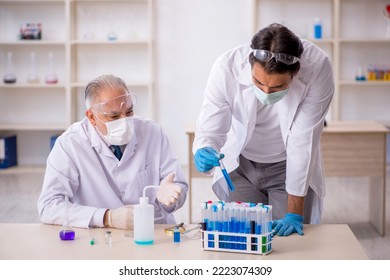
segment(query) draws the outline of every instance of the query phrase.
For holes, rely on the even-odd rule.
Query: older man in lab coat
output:
[[[273,205],[274,229],[278,235],[285,236],[295,233],[303,234],[303,223],[320,223],[322,208],[322,202],[325,192],[320,145],[320,140],[326,115],[334,92],[334,83],[331,63],[327,54],[310,42],[300,39],[285,26],[278,24],[273,24],[261,30],[253,37],[251,45],[243,45],[228,51],[218,58],[212,68],[205,91],[204,100],[197,123],[193,148],[195,164],[198,170],[207,174],[214,174],[213,190],[220,199],[230,201],[260,202]],[[235,191],[229,190],[219,168],[215,168],[223,157],[224,164],[235,186]]]
[[[133,205],[138,204],[145,186],[153,185],[159,188],[147,188],[145,195],[149,197],[149,203],[153,204],[155,209],[155,223],[175,223],[172,213],[184,204],[188,187],[177,159],[173,157],[167,137],[156,123],[133,115],[134,96],[127,88],[122,79],[112,75],[103,75],[90,82],[87,86],[85,91],[87,112],[84,119],[74,124],[58,138],[47,160],[46,172],[42,191],[37,204],[40,218],[44,223],[57,224],[64,224],[64,198],[65,192],[69,197],[71,204],[69,211],[69,221],[72,226],[81,227],[110,227],[124,229],[133,229]]]

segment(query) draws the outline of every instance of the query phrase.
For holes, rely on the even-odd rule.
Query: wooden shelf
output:
[[[0,130],[15,131],[62,131],[66,130],[68,126],[64,124],[1,124],[0,122]]]
[[[340,80],[339,83],[340,85],[357,86],[390,86],[390,81],[364,81],[346,80]]]
[[[387,107],[390,101],[390,96],[386,87],[390,85],[390,81],[355,81],[356,70],[360,67],[364,70],[373,65],[390,67],[390,37],[385,37],[386,27],[385,21],[380,13],[379,6],[383,5],[383,10],[387,1],[379,0],[361,0],[357,1],[347,0],[324,0],[318,1],[298,0],[294,1],[280,0],[253,0],[253,34],[273,21],[283,23],[299,36],[316,44],[328,53],[332,61],[335,85],[335,91],[330,110],[330,120],[361,119],[377,120],[377,111],[383,112],[382,117],[390,121],[390,112]],[[314,24],[315,16],[321,19],[324,39],[312,39],[313,27],[307,28]],[[371,104],[377,108],[370,107],[364,100],[368,96],[376,101]],[[370,91],[365,90],[364,87],[371,87]],[[350,109],[353,102],[354,108]]]
[[[31,140],[36,148],[33,156],[29,155],[26,149],[18,149],[18,162],[41,163],[47,156],[47,145],[52,131],[59,132],[65,131],[69,126],[84,116],[84,100],[74,91],[84,89],[89,81],[105,73],[112,73],[122,78],[130,88],[135,87],[147,101],[140,104],[144,116],[153,119],[155,111],[153,107],[154,62],[153,55],[154,0],[14,0],[0,0],[0,10],[5,19],[0,20],[0,56],[12,51],[14,65],[12,70],[18,79],[15,84],[0,83],[0,131],[12,131],[18,133],[18,143],[23,146]],[[42,22],[42,40],[17,40],[20,24],[30,22]],[[44,84],[44,78],[49,70],[49,53],[54,53],[54,72],[58,75],[59,84]],[[36,53],[36,70],[41,82],[36,84],[26,82],[31,68],[30,52]],[[118,40],[108,41],[106,37],[110,14],[115,14],[115,20],[121,23],[112,25],[118,36]],[[88,30],[94,33],[95,40],[86,40],[82,39]],[[1,58],[0,75],[5,73],[6,57]],[[90,18],[87,13],[93,13]],[[45,124],[51,121],[55,124]]]
[[[44,174],[45,172],[46,167],[44,166],[14,166],[4,169],[0,169],[0,174],[16,174],[35,173],[40,173]]]

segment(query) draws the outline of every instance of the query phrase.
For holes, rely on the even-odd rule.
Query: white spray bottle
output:
[[[143,191],[143,197],[140,197],[139,204],[134,206],[134,243],[142,245],[150,245],[154,243],[154,206],[149,203],[149,198],[145,196],[145,193],[148,188],[157,188],[160,186],[146,186]]]

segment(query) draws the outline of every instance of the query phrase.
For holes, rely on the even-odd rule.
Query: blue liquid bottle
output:
[[[72,227],[69,223],[69,199],[67,194],[65,194],[65,198],[64,219],[64,223],[60,230],[59,235],[60,239],[63,240],[67,241],[68,240],[74,240],[75,238],[75,232]]]
[[[320,20],[317,16],[317,18],[315,18],[314,29],[314,38],[317,39],[322,39],[322,25]]]
[[[174,229],[174,243],[180,243],[180,232],[179,227],[175,226]]]

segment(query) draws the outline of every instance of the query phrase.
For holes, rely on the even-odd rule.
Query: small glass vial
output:
[[[175,226],[173,231],[174,243],[180,243],[180,231],[178,226]]]
[[[110,246],[112,246],[112,240],[111,231],[106,231],[105,236],[105,244],[106,244]]]

